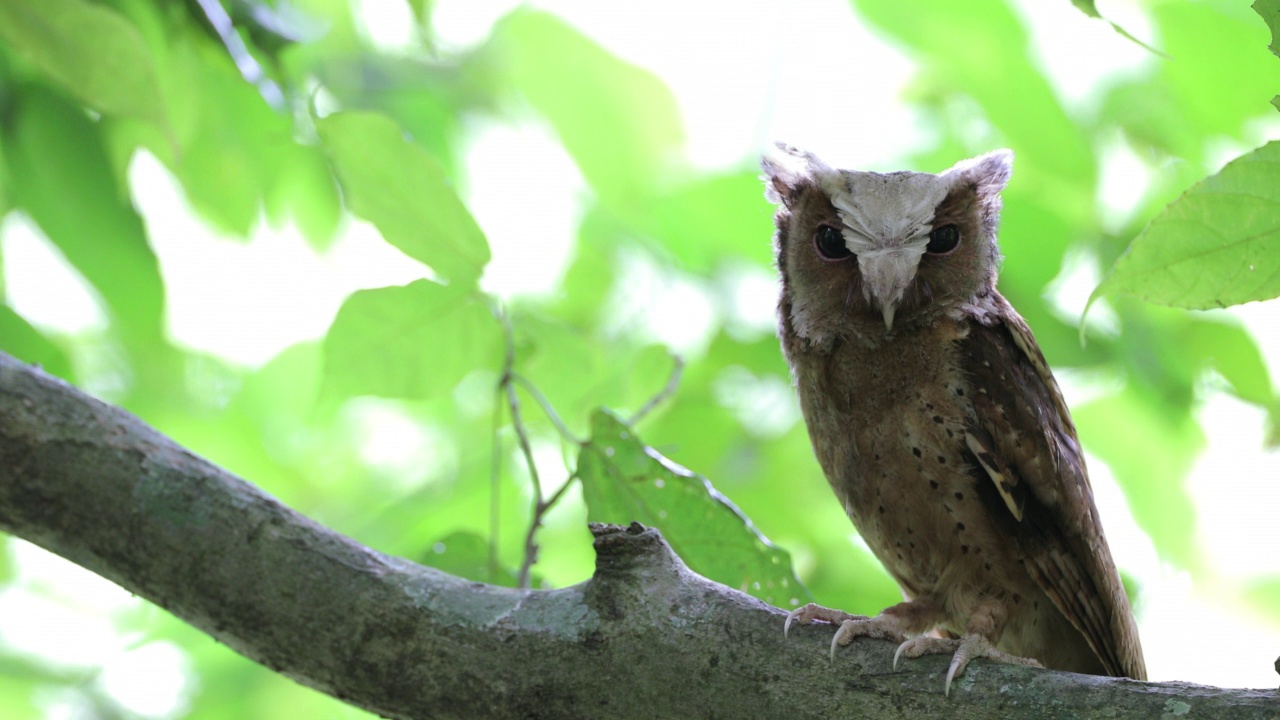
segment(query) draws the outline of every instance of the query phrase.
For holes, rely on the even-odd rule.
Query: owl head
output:
[[[1011,175],[1012,151],[999,150],[962,162],[939,174],[911,172],[876,173],[834,169],[809,153],[779,143],[777,152],[763,159],[766,198],[779,205],[776,215],[776,258],[783,282],[780,320],[798,336],[817,343],[852,334],[881,337],[911,324],[928,323],[993,289],[1000,257],[996,239],[1002,190]]]

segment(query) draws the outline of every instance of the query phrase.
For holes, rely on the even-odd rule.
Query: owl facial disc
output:
[[[844,226],[843,233],[847,248],[857,256],[866,300],[882,311],[887,331],[892,331],[894,315],[905,292],[915,277],[918,265],[927,245],[935,208],[950,192],[951,182],[944,176],[910,172],[882,173],[842,171],[823,168],[814,173],[819,185],[828,194]]]

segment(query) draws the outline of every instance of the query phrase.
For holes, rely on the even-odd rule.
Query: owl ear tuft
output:
[[[1011,174],[1013,158],[1013,152],[1008,149],[999,149],[977,157],[962,161],[943,173],[945,177],[953,178],[953,182],[973,183],[981,196],[988,197],[996,195],[1006,186]]]
[[[775,143],[776,150],[762,157],[761,166],[764,172],[762,179],[765,183],[765,198],[775,204],[782,204],[790,208],[798,195],[802,185],[813,182],[817,173],[828,167],[812,154],[783,143]]]

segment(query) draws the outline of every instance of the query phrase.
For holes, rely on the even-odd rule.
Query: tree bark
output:
[[[1146,683],[974,662],[944,698],[945,657],[912,660],[893,672],[891,642],[861,639],[827,659],[831,627],[807,626],[782,637],[783,612],[688,571],[654,529],[593,525],[597,558],[595,576],[580,585],[552,591],[511,590],[469,581],[371,550],[294,512],[260,490],[184,449],[123,410],[99,402],[52,376],[0,353],[0,529],[42,546],[161,606],[249,658],[308,686],[389,718],[833,718],[928,717],[1150,718],[1163,716],[1273,718],[1280,712],[1280,694],[1273,690],[1228,690],[1182,683]]]

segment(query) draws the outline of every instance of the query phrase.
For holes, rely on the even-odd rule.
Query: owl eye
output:
[[[956,248],[960,239],[960,234],[956,224],[947,224],[934,229],[930,234],[926,250],[929,254],[940,255],[948,254]]]
[[[822,225],[817,228],[814,237],[815,245],[820,256],[826,260],[837,261],[850,257],[852,253],[846,245],[841,230],[829,225]]]

